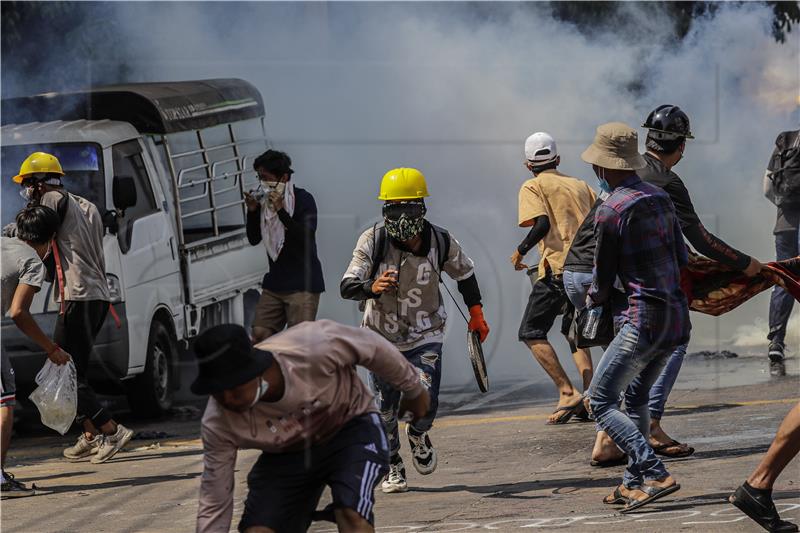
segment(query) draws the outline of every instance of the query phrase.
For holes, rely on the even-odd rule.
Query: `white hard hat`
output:
[[[528,137],[525,142],[525,156],[527,160],[537,166],[549,163],[555,160],[558,156],[557,147],[555,141],[551,135],[545,132],[536,132]]]

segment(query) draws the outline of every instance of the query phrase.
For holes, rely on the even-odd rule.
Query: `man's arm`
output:
[[[201,480],[196,529],[197,533],[229,533],[233,512],[234,482],[234,475],[237,452],[236,445],[222,438],[204,424],[202,428],[202,436],[204,453],[203,460],[204,465]]]
[[[551,227],[549,217],[545,215],[540,215],[534,219],[534,223],[528,234],[517,248],[517,250],[521,256],[524,256],[546,236]]]
[[[372,287],[374,280],[367,278],[372,269],[372,252],[374,233],[372,230],[368,230],[360,236],[353,252],[353,256],[351,260],[340,284],[340,293],[342,298],[359,301],[368,299],[377,298],[379,295],[372,292]]]
[[[279,209],[277,213],[279,220],[282,222],[286,229],[287,238],[298,240],[305,245],[306,243],[310,242],[316,232],[318,215],[317,211],[317,207],[313,197],[310,193],[302,196],[307,199],[303,202],[299,202],[296,206],[294,216],[290,215],[284,208]]]
[[[37,286],[34,286],[23,283],[19,283],[13,297],[11,305],[9,309],[9,315],[19,330],[32,340],[44,350],[50,360],[59,365],[64,364],[69,360],[69,356],[43,332],[29,311],[34,295],[41,289]]]
[[[262,241],[261,226],[260,222],[261,214],[261,206],[259,205],[253,211],[248,210],[246,224],[246,232],[249,244],[254,246],[258,244]]]
[[[596,240],[594,273],[593,280],[588,296],[595,305],[602,305],[609,299],[614,282],[618,274],[619,232],[620,217],[616,211],[604,205],[600,205],[596,213],[595,224],[595,236]]]

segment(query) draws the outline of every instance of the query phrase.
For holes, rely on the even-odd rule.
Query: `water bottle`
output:
[[[588,340],[592,340],[596,338],[598,331],[600,319],[603,311],[602,305],[597,307],[594,307],[589,310],[587,319],[582,333],[584,338]]]

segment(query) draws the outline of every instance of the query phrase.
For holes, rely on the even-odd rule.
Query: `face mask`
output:
[[[613,190],[610,185],[605,178],[605,169],[600,167],[598,175],[598,179],[601,191],[607,194],[611,194]]]
[[[27,201],[29,201],[33,198],[34,187],[30,186],[32,187],[22,187],[19,193],[21,197]]]
[[[384,217],[385,226],[388,234],[393,238],[402,241],[408,241],[421,233],[424,226],[424,216],[412,217],[403,213],[400,217],[394,220]]]
[[[250,405],[251,408],[256,405],[259,400],[265,395],[269,387],[269,383],[263,379],[264,378],[259,377],[259,381],[258,388],[256,392],[256,396]]]
[[[286,188],[286,182],[268,181],[262,181],[262,186],[264,186],[267,190],[271,192],[275,192],[282,196],[284,195]]]

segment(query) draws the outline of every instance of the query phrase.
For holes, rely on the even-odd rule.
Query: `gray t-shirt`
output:
[[[85,301],[98,300],[109,301],[110,297],[105,274],[105,262],[103,246],[104,227],[98,210],[94,204],[79,196],[55,191],[50,191],[42,196],[41,204],[46,206],[63,215],[63,219],[56,235],[56,241],[65,280],[64,295],[66,301]],[[59,290],[53,290],[54,298],[58,300]],[[59,203],[66,202],[66,206]]]
[[[433,238],[427,256],[418,256],[395,247],[390,238],[388,249],[376,273],[376,277],[388,270],[398,270],[398,288],[367,301],[362,325],[380,334],[402,351],[406,351],[428,343],[441,343],[444,336],[444,329],[447,316],[440,291],[438,275],[433,268],[438,269],[438,255]],[[373,226],[360,235],[350,264],[343,277],[365,280],[372,268],[372,253],[375,239]],[[444,272],[457,282],[474,275],[474,263],[463,251],[457,240],[450,234],[449,255],[443,267]]]
[[[2,286],[0,298],[0,304],[3,316],[7,313],[11,305],[14,295],[19,283],[41,288],[45,277],[45,268],[36,251],[26,243],[14,237],[0,237],[0,259],[2,274]]]

